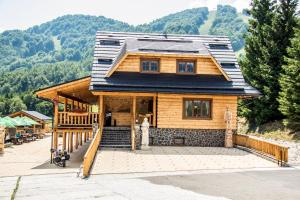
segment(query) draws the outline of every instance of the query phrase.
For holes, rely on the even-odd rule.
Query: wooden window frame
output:
[[[213,118],[213,99],[211,98],[183,98],[182,105],[182,118],[186,120],[212,120]],[[210,116],[208,117],[189,117],[185,115],[185,102],[187,101],[209,101],[210,103]]]
[[[155,74],[160,73],[160,59],[158,58],[141,58],[140,61],[140,73]],[[145,61],[154,61],[158,62],[158,67],[157,71],[150,71],[152,70],[148,71],[144,71],[143,68],[142,63]]]
[[[176,72],[177,74],[190,75],[195,75],[197,72],[197,60],[195,59],[189,60],[181,59],[177,59],[176,62]],[[190,62],[194,63],[194,71],[192,72],[179,72],[179,62]]]

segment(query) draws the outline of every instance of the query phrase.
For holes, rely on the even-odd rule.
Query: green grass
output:
[[[208,18],[205,22],[204,24],[199,27],[199,33],[203,35],[206,35],[204,34],[208,35],[209,33],[209,31],[210,27],[211,27],[216,15],[216,11],[210,11],[208,17]]]
[[[52,40],[54,43],[54,47],[56,51],[60,51],[61,49],[61,45],[60,41],[57,37],[53,36],[52,39]]]
[[[19,176],[17,180],[16,185],[11,196],[11,200],[14,200],[19,187],[20,182],[21,178],[21,176]]]

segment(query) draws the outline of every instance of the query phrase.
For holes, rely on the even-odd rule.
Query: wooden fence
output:
[[[84,156],[83,167],[83,176],[86,177],[88,176],[93,163],[95,157],[97,153],[98,148],[101,140],[102,134],[102,127],[100,127],[97,132],[90,145],[87,151]]]
[[[278,161],[278,164],[283,162],[286,163],[288,162],[288,147],[285,147],[280,145],[265,141],[253,138],[246,135],[233,134],[233,139],[234,145],[240,146],[255,150],[259,152],[267,155],[270,156]]]

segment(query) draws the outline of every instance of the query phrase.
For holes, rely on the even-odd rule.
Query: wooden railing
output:
[[[98,118],[99,114],[98,113],[90,112],[84,112],[80,113],[72,112],[58,112],[58,126],[74,125],[75,126],[88,126],[86,125],[92,126],[92,124],[96,122],[98,123]]]
[[[132,124],[131,127],[131,149],[134,150],[136,149],[135,138],[136,137],[135,124]]]
[[[234,145],[245,147],[251,149],[253,149],[261,153],[266,154],[269,156],[270,156],[278,161],[278,165],[280,162],[281,166],[283,162],[286,163],[288,162],[288,147],[285,147],[280,145],[265,141],[250,137],[246,135],[235,134],[234,133],[233,138]]]
[[[90,145],[87,151],[84,156],[83,165],[83,176],[85,177],[89,176],[90,171],[94,161],[94,159],[97,153],[97,151],[101,142],[102,135],[104,124],[104,117],[103,104],[103,100],[102,98],[102,103],[100,103],[100,107],[102,111],[101,111],[99,119],[99,128]]]
[[[88,176],[93,163],[95,157],[97,153],[98,148],[101,141],[103,128],[101,127],[100,127],[97,132],[90,145],[87,151],[84,156],[83,165],[83,176],[86,177]]]

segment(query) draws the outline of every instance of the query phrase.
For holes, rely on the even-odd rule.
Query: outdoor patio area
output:
[[[101,149],[98,153],[95,159],[94,165],[92,170],[92,174],[97,174],[130,173],[165,172],[173,172],[188,171],[207,170],[230,169],[241,169],[264,168],[278,168],[277,164],[271,162],[253,154],[234,148],[203,147],[163,147],[153,146],[148,150],[142,151],[141,149],[134,152],[122,149]]]
[[[71,154],[71,159],[67,162],[67,166],[64,168],[58,167],[54,164],[50,164],[50,153],[51,135],[47,134],[44,139],[40,139],[30,143],[25,143],[22,145],[15,145],[5,148],[4,154],[0,154],[0,177],[11,176],[33,175],[36,174],[49,174],[78,172],[83,160],[83,157],[89,145],[89,142],[85,143]],[[59,138],[59,143],[62,143],[62,137]]]

